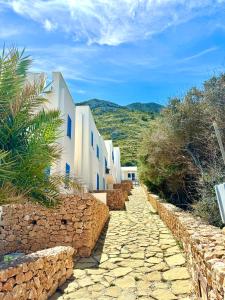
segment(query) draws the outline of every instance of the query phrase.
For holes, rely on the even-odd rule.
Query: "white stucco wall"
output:
[[[49,101],[41,107],[47,110],[50,109],[55,109],[60,111],[61,117],[64,121],[60,129],[61,134],[58,140],[57,139],[57,144],[61,150],[61,158],[51,168],[50,172],[60,174],[65,176],[66,162],[70,167],[70,174],[74,177],[74,161],[75,139],[74,133],[75,117],[75,105],[73,99],[65,82],[61,73],[59,72],[52,72],[52,78],[47,78],[47,74],[43,73],[29,73],[27,79],[28,81],[32,82],[37,81],[44,78],[46,82],[52,82],[49,88],[49,92],[45,96]],[[71,138],[67,136],[67,128],[68,114],[71,119]]]
[[[122,176],[121,171],[120,153],[120,148],[118,147],[114,147],[114,159],[115,171],[116,179],[116,183],[121,183]]]
[[[107,151],[103,139],[99,133],[97,129],[89,106],[76,106],[76,112],[75,135],[75,164],[76,168],[75,172],[76,176],[83,179],[89,190],[97,190],[97,173],[99,176],[99,189],[105,189],[104,183],[105,181],[105,158],[107,158]],[[97,156],[97,145],[99,149],[99,159]],[[91,136],[93,132],[93,146],[92,144],[92,140]]]
[[[75,168],[74,164],[75,142],[75,105],[73,99],[65,82],[61,73],[59,72],[52,72],[52,88],[51,92],[47,95],[49,102],[47,105],[47,108],[60,110],[61,116],[64,121],[61,127],[61,136],[58,141],[58,143],[62,151],[61,157],[54,168],[52,168],[52,172],[56,172],[64,176],[66,167],[66,162],[70,167],[70,172],[71,176],[74,176]],[[71,138],[67,136],[68,116],[69,115],[71,119]]]
[[[93,196],[97,199],[101,201],[102,203],[107,204],[107,193],[102,192],[104,193],[99,192],[97,193],[92,193]]]
[[[117,178],[115,162],[115,154],[113,145],[112,140],[105,140],[105,144],[107,151],[108,157],[107,162],[108,160],[108,167],[110,170],[110,174],[106,177],[108,177],[107,184],[108,189],[112,189],[113,188],[113,184],[117,182]],[[113,159],[114,156],[114,161]]]

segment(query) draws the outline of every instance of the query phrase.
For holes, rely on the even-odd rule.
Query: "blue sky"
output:
[[[225,66],[225,0],[94,0],[0,0],[0,45],[24,47],[34,60],[32,70],[46,72],[50,75],[52,71],[61,71],[67,82],[76,103],[91,98],[96,98],[110,100],[120,104],[126,104],[137,101],[144,102],[154,101],[159,103],[166,104],[169,97],[182,96],[189,87],[196,86],[200,87],[203,82],[211,76],[224,72]]]

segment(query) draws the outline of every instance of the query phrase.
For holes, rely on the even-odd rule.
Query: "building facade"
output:
[[[106,177],[107,187],[108,189],[112,189],[114,183],[120,183],[121,181],[121,173],[120,156],[120,152],[119,147],[114,147],[113,144],[112,140],[105,140],[105,143],[107,151],[108,156],[107,161],[107,166],[108,172]]]
[[[138,180],[138,174],[137,167],[135,166],[131,166],[129,167],[121,167],[121,176],[122,180],[129,180],[133,182],[137,182]]]
[[[76,121],[75,126],[75,165],[76,167],[75,174],[78,178],[82,178],[84,180],[84,184],[88,187],[88,190],[102,190],[106,189],[106,175],[107,159],[108,155],[106,147],[103,139],[97,129],[89,106],[76,106],[76,112],[75,117]]]
[[[121,169],[121,163],[120,148],[118,147],[114,147],[114,157],[115,173],[115,179],[116,183],[121,183],[122,178]]]
[[[50,92],[47,94],[48,102],[44,107],[44,109],[58,109],[61,113],[61,117],[64,121],[60,130],[61,133],[57,143],[61,149],[61,157],[50,169],[50,174],[59,174],[65,176],[75,177],[87,191],[98,190],[103,190],[112,188],[113,183],[119,182],[121,181],[120,160],[120,154],[118,146],[115,150],[111,141],[104,141],[104,140],[97,129],[89,106],[76,106],[64,79],[60,72],[53,72],[52,75]],[[31,80],[37,80],[38,77],[43,76],[47,77],[43,74],[31,74],[28,79]],[[111,176],[111,183],[109,183],[109,176]]]
[[[44,105],[43,109],[54,109],[60,111],[63,122],[60,129],[60,136],[58,139],[57,143],[61,151],[61,156],[59,160],[50,169],[50,173],[52,174],[56,173],[62,176],[65,174],[69,175],[72,174],[74,175],[75,169],[74,161],[75,145],[75,105],[72,97],[65,81],[61,73],[59,72],[53,72],[52,74],[50,91],[46,95],[48,102]],[[35,74],[32,76],[45,76],[46,82],[48,77],[44,74]]]

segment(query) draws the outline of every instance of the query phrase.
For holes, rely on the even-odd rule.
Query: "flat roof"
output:
[[[121,167],[122,171],[137,171],[137,166],[129,166],[127,167]]]

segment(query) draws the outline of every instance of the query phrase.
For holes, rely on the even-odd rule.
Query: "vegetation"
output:
[[[145,112],[141,106],[141,104],[137,110],[132,107],[121,106],[111,102],[95,99],[94,99],[81,103],[77,105],[89,105],[93,113],[97,127],[98,129],[105,139],[112,139],[115,146],[120,146],[121,154],[121,161],[123,166],[136,165],[137,163],[137,155],[140,138],[143,128],[147,128],[150,120],[154,119],[155,113],[153,108],[153,112],[149,111]],[[156,103],[154,107],[158,107]]]
[[[142,181],[146,183],[151,190],[160,194],[169,201],[183,208],[193,209],[196,214],[202,217],[210,223],[219,226],[221,225],[220,217],[216,200],[216,196],[214,190],[214,185],[224,181],[225,168],[213,127],[213,121],[215,121],[220,129],[223,141],[225,137],[225,76],[223,73],[221,76],[212,78],[204,83],[203,89],[192,88],[182,99],[178,98],[171,99],[167,108],[162,111],[159,117],[150,122],[150,126],[144,133],[142,139],[139,158],[140,162],[140,177]]]
[[[46,175],[46,171],[60,155],[60,150],[55,143],[59,135],[59,130],[62,123],[59,111],[54,110],[44,111],[43,107],[46,102],[45,96],[46,92],[43,77],[36,80],[28,81],[27,72],[31,62],[30,58],[24,55],[24,51],[20,53],[17,49],[13,48],[7,52],[3,51],[0,60],[0,204],[6,203],[27,197],[32,200],[38,201],[48,206],[54,204],[57,200],[59,179]]]
[[[133,103],[126,106],[127,107],[132,110],[140,111],[145,112],[154,113],[158,113],[162,110],[163,106],[157,103],[143,103],[135,102],[137,103]]]

